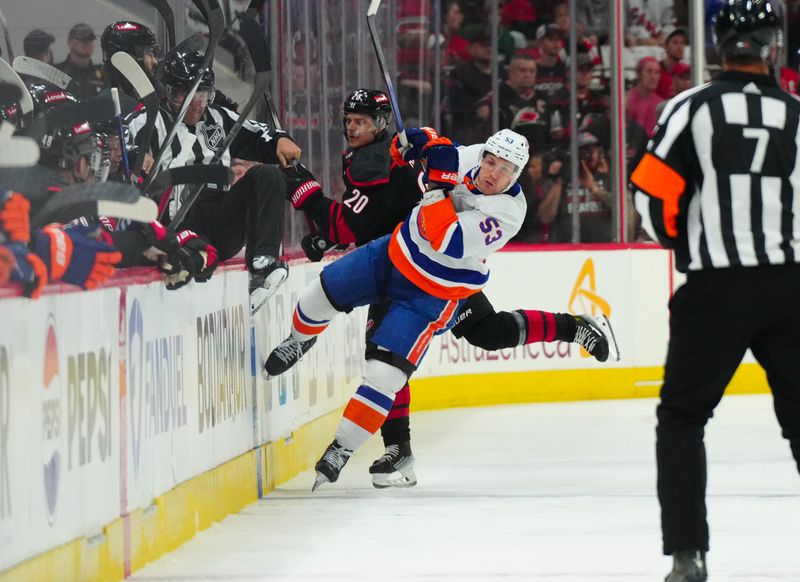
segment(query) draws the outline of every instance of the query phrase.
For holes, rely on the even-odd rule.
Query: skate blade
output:
[[[331,482],[323,473],[317,472],[316,476],[315,481],[312,487],[312,492],[314,492],[320,485]]]
[[[601,315],[601,320],[604,324],[609,348],[609,359],[616,361],[620,361],[620,354],[616,338],[609,319],[605,315]]]
[[[253,290],[250,294],[250,304],[251,314],[255,315],[275,293],[288,277],[288,271],[284,269],[275,269],[265,280],[261,287]]]

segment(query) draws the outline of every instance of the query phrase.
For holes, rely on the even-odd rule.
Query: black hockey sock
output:
[[[401,443],[410,441],[410,420],[408,416],[395,418],[386,420],[381,428],[381,435],[385,446],[396,445],[400,445]]]
[[[577,330],[577,326],[575,318],[572,314],[564,313],[554,313],[556,330],[555,340],[570,342],[574,341],[575,335]]]

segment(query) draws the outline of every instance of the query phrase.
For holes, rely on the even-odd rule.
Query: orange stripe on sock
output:
[[[386,415],[379,412],[368,406],[360,401],[353,398],[349,402],[344,411],[343,417],[349,420],[355,424],[363,428],[372,434],[376,433],[383,423],[385,419]]]
[[[301,333],[307,335],[317,335],[323,332],[328,326],[328,324],[317,326],[312,326],[304,323],[299,317],[295,310],[293,317],[293,326]]]
[[[677,217],[679,210],[679,201],[685,190],[686,184],[684,179],[678,172],[654,155],[647,152],[631,176],[631,182],[648,194],[663,201],[663,221],[667,235],[674,238],[678,236],[677,223]]]

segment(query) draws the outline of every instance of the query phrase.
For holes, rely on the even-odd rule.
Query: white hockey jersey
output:
[[[489,269],[485,263],[486,258],[504,246],[520,229],[526,213],[526,201],[520,186],[516,182],[504,193],[484,196],[472,182],[479,169],[479,156],[483,144],[459,147],[459,183],[444,200],[426,206],[418,205],[394,231],[389,248],[389,255],[395,267],[414,284],[431,295],[443,299],[462,299],[480,291],[488,281]]]

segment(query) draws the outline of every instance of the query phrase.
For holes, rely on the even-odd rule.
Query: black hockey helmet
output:
[[[32,98],[34,109],[34,115],[37,116],[44,114],[52,108],[67,103],[78,103],[78,99],[70,92],[63,89],[47,81],[27,76],[24,79],[25,84]]]
[[[344,114],[351,113],[357,113],[369,115],[374,118],[379,129],[384,129],[388,126],[392,119],[392,110],[389,98],[383,91],[362,88],[354,91],[345,99],[343,109]]]
[[[159,69],[158,79],[167,87],[189,89],[195,81],[203,63],[204,57],[200,52],[170,51]],[[199,89],[213,90],[215,83],[215,76],[213,71],[210,67],[203,72]]]
[[[101,174],[102,166],[107,155],[104,141],[92,127],[89,123],[80,123],[47,132],[39,138],[40,154],[40,163],[48,167],[64,169],[71,169],[81,157],[86,157],[90,172],[96,177]]]
[[[725,0],[713,19],[715,41],[722,57],[727,58],[747,57],[769,62],[773,54],[773,47],[782,45],[782,22],[771,0]]]
[[[108,26],[101,35],[101,46],[104,62],[109,63],[113,55],[117,52],[126,52],[138,61],[142,60],[146,51],[157,49],[157,40],[155,34],[146,26],[137,22],[126,20],[116,22]]]

